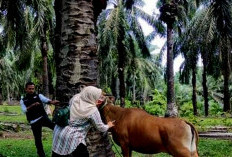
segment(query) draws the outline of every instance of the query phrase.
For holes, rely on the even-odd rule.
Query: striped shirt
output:
[[[80,143],[84,143],[82,144],[86,145],[85,138],[89,129],[93,126],[97,128],[99,131],[104,132],[105,132],[109,129],[108,125],[106,125],[102,122],[99,111],[97,110],[91,115],[86,118],[85,118],[70,122],[68,126],[64,127],[64,128],[57,125],[55,126],[53,134],[53,146],[52,150],[56,153],[60,155],[67,155],[72,153]]]

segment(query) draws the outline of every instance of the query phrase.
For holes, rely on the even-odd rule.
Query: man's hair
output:
[[[26,88],[31,85],[36,85],[32,82],[30,81],[26,83],[25,88]]]

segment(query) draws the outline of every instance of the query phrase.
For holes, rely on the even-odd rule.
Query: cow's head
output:
[[[105,95],[106,99],[99,105],[98,104],[98,109],[100,113],[102,119],[104,123],[107,123],[107,106],[110,105],[114,105],[115,101],[115,97],[111,95],[106,95],[108,94]]]

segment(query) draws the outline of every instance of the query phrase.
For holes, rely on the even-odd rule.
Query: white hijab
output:
[[[71,104],[70,111],[70,121],[75,121],[73,120],[85,118],[90,115],[94,113],[97,109],[96,102],[100,97],[102,93],[102,90],[98,88],[91,86],[87,86],[78,94],[74,95],[70,101],[70,106]]]

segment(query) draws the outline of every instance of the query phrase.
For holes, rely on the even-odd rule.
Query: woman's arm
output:
[[[108,122],[108,124],[106,125],[102,122],[99,111],[98,110],[96,111],[91,115],[89,116],[91,117],[89,117],[93,124],[98,130],[102,132],[105,132],[110,128],[114,126],[113,122],[114,124],[113,120],[112,122]]]

